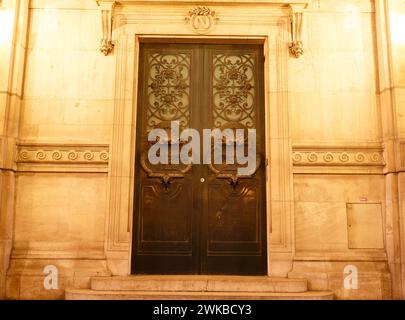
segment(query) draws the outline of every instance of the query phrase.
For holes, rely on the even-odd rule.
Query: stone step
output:
[[[325,292],[311,291],[300,293],[275,293],[263,292],[259,293],[247,292],[177,292],[167,291],[163,292],[145,291],[99,291],[87,289],[67,289],[65,295],[66,300],[333,300],[335,295],[331,292]]]
[[[97,277],[91,278],[91,289],[101,291],[145,291],[186,292],[243,292],[284,293],[300,293],[307,291],[307,281],[303,279],[274,278],[263,276],[260,277],[244,276],[153,276],[149,276]]]

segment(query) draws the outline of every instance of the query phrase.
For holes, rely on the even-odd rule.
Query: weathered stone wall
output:
[[[339,298],[405,298],[405,237],[405,220],[402,203],[404,198],[405,143],[405,6],[402,1],[366,0],[312,0],[306,8],[302,36],[305,54],[297,59],[288,54],[290,38],[290,10],[285,1],[275,1],[273,5],[241,0],[237,7],[233,1],[216,1],[215,5],[207,4],[218,14],[219,22],[209,33],[210,37],[256,38],[263,42],[266,50],[266,103],[269,167],[268,198],[270,275],[308,278],[313,290],[333,290]],[[113,37],[115,49],[105,57],[99,50],[102,31],[99,6],[92,0],[53,1],[49,0],[5,0],[0,11],[0,23],[7,25],[8,34],[0,31],[0,269],[0,294],[4,297],[7,276],[7,298],[63,298],[65,287],[86,287],[92,275],[128,274],[131,233],[133,162],[137,73],[136,57],[140,38],[149,36],[193,38],[198,37],[183,20],[193,5],[182,3],[128,4],[122,0],[114,9],[115,19]],[[43,289],[44,267],[50,264],[57,266],[60,273],[59,290]],[[344,268],[352,264],[359,269],[359,291],[343,289]]]

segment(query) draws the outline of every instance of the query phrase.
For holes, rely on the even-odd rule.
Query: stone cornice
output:
[[[289,51],[292,57],[298,58],[304,54],[303,37],[304,12],[312,0],[298,0],[290,1],[284,0],[262,1],[245,0],[227,1],[222,0],[210,1],[168,1],[164,0],[148,1],[143,1],[123,0],[119,1],[111,0],[95,0],[100,10],[102,32],[100,50],[106,56],[112,53],[115,44],[113,38],[113,27],[121,24],[122,15],[127,15],[139,8],[143,6],[148,7],[152,5],[168,6],[177,8],[189,6],[190,10],[185,15],[182,20],[186,20],[194,33],[200,34],[211,34],[214,26],[220,19],[216,14],[209,6],[220,7],[224,10],[224,6],[228,4],[233,5],[237,4],[241,7],[267,6],[276,8],[282,10],[289,10],[289,14],[291,23]],[[259,10],[253,15],[253,21],[256,21]],[[125,23],[131,23],[131,19],[126,19]],[[168,16],[174,18],[173,13],[169,13]],[[236,23],[237,18],[231,22]],[[138,18],[137,23],[142,23]],[[162,19],[162,15],[157,14]],[[157,19],[156,23],[161,23]],[[203,9],[198,12],[198,9]],[[269,20],[269,17],[264,18]]]
[[[118,5],[122,5],[145,4],[168,4],[173,5],[180,4],[203,5],[214,5],[218,4],[222,5],[227,4],[239,4],[254,5],[258,4],[273,5],[304,5],[305,7],[313,1],[311,0],[292,0],[294,1],[286,0],[237,0],[233,1],[231,0],[210,0],[206,1],[190,0],[177,0],[173,1],[169,0],[151,0],[147,1],[131,0],[119,0],[115,1]],[[103,2],[106,0],[100,0],[97,2]]]

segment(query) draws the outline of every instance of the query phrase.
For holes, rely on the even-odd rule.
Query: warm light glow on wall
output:
[[[405,45],[405,14],[401,13],[393,13],[390,20],[391,24],[390,31],[391,29],[391,35],[392,43],[395,44],[401,44]]]
[[[344,29],[348,30],[359,29],[360,23],[360,18],[359,9],[354,5],[347,5],[344,10],[345,12],[344,25]]]
[[[53,32],[58,30],[59,24],[58,9],[56,8],[51,6],[47,6],[44,10],[44,14],[43,21],[41,24],[41,28],[45,28],[42,31],[46,32],[49,31]]]
[[[0,45],[8,42],[11,41],[13,30],[13,26],[14,20],[13,11],[0,7]]]

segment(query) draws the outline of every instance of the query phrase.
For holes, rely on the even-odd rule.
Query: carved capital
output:
[[[303,44],[302,37],[303,23],[305,6],[301,5],[290,5],[291,11],[291,42],[289,48],[290,53],[293,57],[298,58],[304,54]]]
[[[100,51],[106,56],[112,52],[114,45],[112,41],[113,17],[113,10],[117,1],[97,1],[100,10],[102,30],[102,36],[101,40]]]

